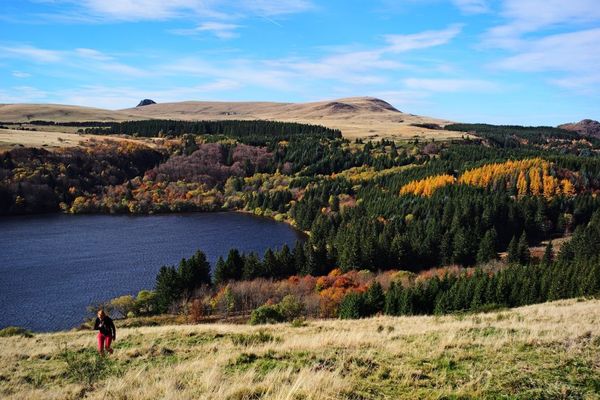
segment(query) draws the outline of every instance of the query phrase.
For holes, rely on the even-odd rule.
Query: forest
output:
[[[595,140],[556,128],[453,124],[444,128],[471,133],[463,140],[447,142],[345,140],[338,131],[316,126],[262,121],[183,122],[154,120],[106,124],[84,128],[85,133],[155,137],[154,147],[100,139],[92,147],[55,150],[16,149],[0,154],[0,214],[21,214],[43,212],[144,214],[189,211],[244,211],[286,222],[310,235],[292,248],[270,249],[264,254],[242,254],[234,249],[211,267],[201,251],[179,265],[162,267],[153,290],[121,298],[113,304],[123,316],[170,312],[185,313],[195,320],[238,313],[246,314],[256,323],[311,317],[357,318],[380,313],[395,315],[443,313],[522,305],[560,298],[600,294],[598,249],[600,222],[600,146]],[[544,255],[530,255],[530,247],[548,243]],[[567,241],[557,252],[551,247],[554,240]]]

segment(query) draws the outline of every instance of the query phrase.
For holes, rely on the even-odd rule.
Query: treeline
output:
[[[98,134],[116,134],[147,137],[181,136],[185,134],[223,136],[242,140],[247,144],[263,144],[267,142],[276,142],[289,139],[299,135],[308,135],[325,139],[341,138],[341,131],[316,125],[258,120],[251,121],[237,120],[213,121],[188,121],[166,120],[143,120],[139,121],[116,122],[103,125],[99,128],[93,127],[85,129],[85,133]]]
[[[444,127],[444,129],[452,131],[471,132],[498,147],[516,148],[522,146],[523,139],[530,145],[534,144],[541,145],[555,140],[568,141],[576,141],[581,139],[581,136],[575,132],[553,127],[542,126],[536,127],[530,127],[510,125],[470,124],[449,124]],[[592,140],[597,144],[597,140]]]
[[[370,300],[366,293],[349,295],[342,302],[340,316],[348,318],[364,317],[379,312],[391,315],[442,314],[459,311],[474,311],[502,307],[515,307],[567,298],[586,296],[595,296],[600,294],[600,212],[596,212],[588,225],[577,229],[571,241],[562,248],[557,260],[553,260],[553,250],[550,242],[540,263],[532,265],[512,264],[508,267],[497,272],[477,269],[475,273],[464,273],[458,276],[448,274],[441,277],[437,277],[406,287],[393,282],[385,296],[383,307],[374,310],[368,307]],[[519,255],[513,255],[514,260]]]

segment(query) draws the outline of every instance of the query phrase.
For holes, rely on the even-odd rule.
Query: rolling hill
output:
[[[450,122],[444,120],[405,113],[398,110],[383,100],[370,97],[356,97],[326,101],[303,103],[246,102],[214,102],[192,101],[171,103],[153,104],[121,110],[110,110],[64,105],[18,104],[0,105],[0,121],[11,122],[26,122],[36,120],[43,120],[59,122],[78,121],[115,121],[151,119],[202,120],[273,120],[317,124],[341,130],[344,135],[349,138],[364,137],[406,139],[417,137],[425,139],[434,138],[440,140],[461,136],[461,132],[449,132],[416,126],[414,124],[430,124],[443,125]]]

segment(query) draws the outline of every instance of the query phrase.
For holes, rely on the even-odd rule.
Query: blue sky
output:
[[[326,0],[71,0],[2,0],[0,7],[0,103],[66,103],[116,109],[135,106],[142,97],[162,102],[188,100],[229,100],[308,101],[354,96],[373,96],[385,99],[403,111],[461,121],[552,125],[587,118],[600,119],[600,7],[597,0]]]

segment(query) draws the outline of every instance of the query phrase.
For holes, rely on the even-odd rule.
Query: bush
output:
[[[10,326],[0,330],[0,337],[22,336],[28,338],[33,337],[33,336],[32,332],[24,328],[12,326]]]
[[[277,323],[285,321],[285,318],[280,311],[278,306],[268,305],[263,305],[252,311],[249,322],[252,325],[264,324]]]
[[[286,295],[277,306],[281,314],[282,314],[286,321],[291,321],[301,316],[304,312],[305,308],[304,303],[298,300],[295,296],[291,295]]]
[[[127,317],[129,313],[133,313],[135,309],[135,301],[132,295],[124,295],[110,300],[110,306],[113,312],[114,313],[119,315],[123,318]]]

